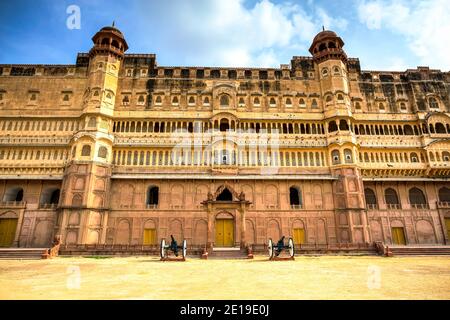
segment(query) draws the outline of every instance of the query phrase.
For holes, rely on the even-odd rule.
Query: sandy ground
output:
[[[411,257],[399,258],[330,256],[320,257],[297,257],[295,261],[267,261],[266,257],[261,256],[251,260],[210,260],[190,259],[185,262],[161,262],[155,257],[103,258],[61,257],[50,260],[21,261],[7,260],[0,260],[0,299],[256,299],[450,299],[450,257]]]

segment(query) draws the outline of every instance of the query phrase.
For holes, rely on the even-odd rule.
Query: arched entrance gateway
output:
[[[246,248],[247,244],[246,237],[246,231],[245,216],[246,210],[251,203],[245,199],[245,193],[237,194],[231,186],[224,184],[218,188],[214,194],[208,192],[208,198],[202,203],[207,212],[208,219],[207,242],[207,248],[209,252],[214,247],[235,247]]]

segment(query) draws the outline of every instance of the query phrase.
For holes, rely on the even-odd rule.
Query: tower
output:
[[[335,208],[335,215],[337,239],[341,243],[359,243],[370,242],[364,196],[364,189],[360,170],[357,164],[358,149],[355,136],[351,129],[352,117],[350,92],[347,65],[347,56],[343,48],[344,42],[334,31],[324,30],[315,37],[309,50],[313,57],[317,77],[320,83],[321,94],[323,98],[324,119],[326,123],[326,128],[329,159],[331,159],[331,174],[337,179],[333,185]]]
[[[112,130],[112,120],[118,83],[119,72],[123,58],[128,46],[122,33],[116,27],[103,27],[92,39],[94,45],[89,53],[89,65],[87,71],[87,79],[82,108],[83,112],[80,118],[80,129],[72,138],[70,145],[71,151],[68,163],[65,169],[63,185],[61,196],[61,211],[58,221],[58,228],[57,233],[61,234],[62,242],[68,244],[91,244],[104,243],[108,218],[109,198],[111,171],[113,137]]]

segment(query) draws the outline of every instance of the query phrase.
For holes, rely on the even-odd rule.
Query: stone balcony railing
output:
[[[1,201],[0,204],[0,208],[18,208],[27,206],[25,201]]]
[[[429,209],[429,205],[427,204],[410,204],[411,208],[414,209]]]
[[[440,208],[450,208],[450,201],[438,201],[437,203],[437,207]]]
[[[366,204],[367,211],[368,210],[378,210],[378,205],[376,204]]]
[[[303,134],[285,134],[279,135],[250,133],[222,132],[216,132],[212,133],[204,133],[200,134],[186,133],[173,133],[141,134],[115,133],[115,146],[147,146],[151,145],[160,146],[191,145],[209,145],[225,139],[233,141],[240,145],[248,145],[253,142],[261,144],[284,146],[300,146],[322,147],[326,146],[326,140],[324,135],[312,134],[307,135]]]
[[[367,135],[369,136],[361,136],[361,135],[357,137],[357,141],[360,143],[361,147],[421,147],[422,145],[420,138],[415,136],[373,136]]]
[[[362,169],[371,169],[404,170],[426,170],[428,166],[426,163],[390,163],[378,162],[372,163],[360,162],[359,165]]]
[[[299,210],[303,209],[303,206],[301,205],[290,205],[291,210]]]
[[[5,137],[0,137],[0,145],[30,145],[61,146],[65,146],[69,144],[71,136],[48,137],[49,136],[37,137],[30,137],[9,136]]]
[[[397,210],[402,209],[401,204],[386,204],[386,208],[390,210]]]
[[[44,203],[39,205],[39,209],[56,209],[58,206],[58,204],[56,203]]]

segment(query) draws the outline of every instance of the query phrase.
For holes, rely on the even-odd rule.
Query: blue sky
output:
[[[79,0],[44,0],[36,1],[16,0],[12,1],[0,1],[0,63],[21,63],[66,64],[75,63],[76,52],[87,52],[92,45],[91,38],[98,29],[115,21],[117,27],[124,33],[130,48],[128,53],[156,53],[159,65],[174,66],[242,66],[277,67],[281,64],[288,64],[293,55],[309,55],[308,49],[315,34],[324,26],[337,32],[346,43],[345,48],[349,57],[359,57],[364,70],[404,70],[424,65],[445,71],[450,71],[449,37],[450,31],[450,0],[261,0],[149,0],[145,1]],[[66,11],[71,4],[80,8],[80,29],[69,29],[66,22],[70,15]]]

